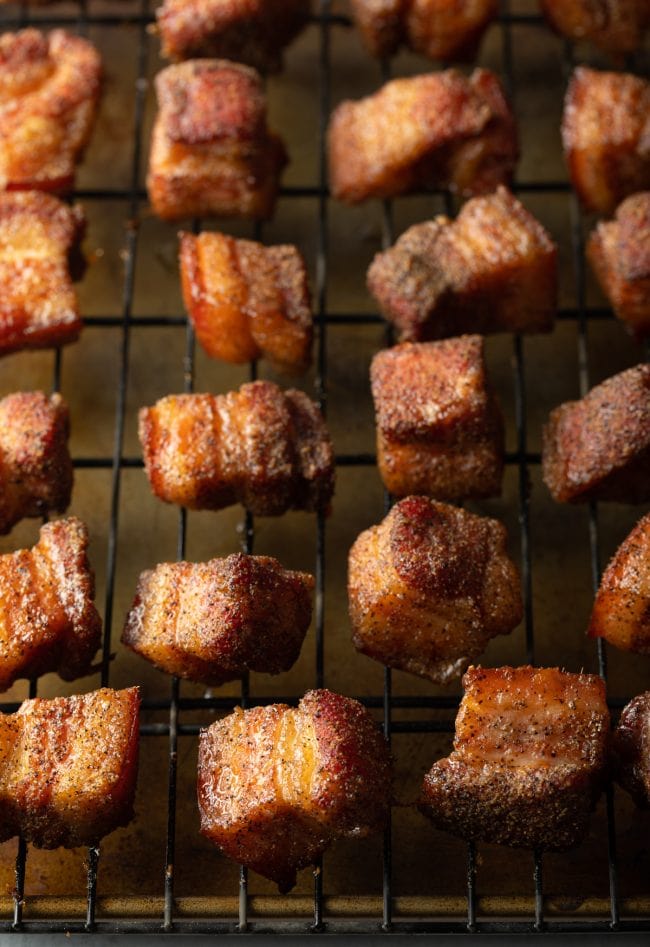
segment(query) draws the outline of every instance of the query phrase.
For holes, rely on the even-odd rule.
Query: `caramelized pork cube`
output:
[[[287,160],[281,139],[268,129],[266,118],[266,100],[260,75],[251,68],[224,60],[191,60],[165,69],[156,76],[156,83],[159,111],[153,130],[147,185],[154,212],[164,220],[195,216],[213,216],[264,219],[272,216],[279,186],[279,179]]]
[[[70,681],[90,673],[92,660],[101,643],[101,620],[94,605],[94,575],[87,558],[88,534],[85,526],[79,519],[71,518],[45,524],[41,529],[39,541],[32,549],[25,549],[0,556],[0,691],[5,691],[19,678],[34,679],[44,674],[56,671],[62,679]]]
[[[210,357],[234,363],[241,363],[267,356],[277,369],[292,372],[303,372],[310,364],[313,327],[310,292],[304,260],[296,247],[288,245],[266,247],[254,241],[238,240],[220,233],[204,232],[198,236],[188,233],[180,233],[180,262],[185,305],[201,345]]]
[[[406,42],[404,7],[404,0],[351,0],[351,7],[354,20],[361,34],[364,43],[369,52],[376,57],[385,58],[394,54],[402,44]]]
[[[487,333],[503,331],[524,332],[550,331],[553,327],[557,301],[557,249],[546,230],[506,188],[500,188],[494,195],[474,198],[466,203],[455,221],[443,216],[409,228],[390,249],[376,255],[368,271],[368,288],[377,300],[384,316],[399,329],[401,340],[420,341],[473,332]]]
[[[377,422],[377,446],[379,471],[386,490],[397,497],[423,493],[442,500],[457,500],[473,497],[486,497],[500,494],[503,467],[504,435],[501,411],[488,380],[484,358],[484,342],[481,336],[473,335],[436,342],[402,344],[376,354],[371,365],[371,382]]]
[[[373,95],[358,101],[344,101],[334,110],[329,127],[329,158],[331,186],[334,197],[351,205],[373,197],[390,197],[422,189],[447,187],[464,195],[488,193],[511,179],[518,156],[517,134],[514,117],[498,78],[488,70],[476,69],[469,78],[454,70],[392,80]]]
[[[202,832],[230,858],[245,865],[277,883],[283,893],[295,886],[297,870],[313,864],[331,843],[341,837],[360,837],[379,830],[385,824],[391,800],[391,763],[387,745],[369,713],[358,702],[326,690],[309,691],[295,708],[280,704],[237,711],[201,732],[198,771],[198,796]]]
[[[78,246],[85,229],[85,217],[79,205],[69,207],[50,195],[35,191],[0,193],[0,355],[27,348],[55,347],[76,341],[82,328],[77,301],[70,274],[70,261],[78,252]]]
[[[628,197],[617,209],[615,220],[599,223],[589,239],[587,254],[603,290],[609,299],[615,314],[638,340],[650,336],[650,191]]]
[[[315,581],[310,574],[285,570],[277,560],[269,557],[235,554],[223,559],[214,559],[205,563],[176,562],[162,564],[140,576],[134,601],[126,622],[121,642],[160,669],[176,676],[213,686],[244,676],[249,671],[277,674],[290,668],[297,659],[311,619],[311,597]]]
[[[572,183],[586,210],[611,215],[623,199],[636,192],[650,189],[650,82],[630,74],[597,71],[580,66],[574,72],[566,93],[562,130],[564,149]]]
[[[0,841],[19,835],[40,848],[74,847],[97,844],[102,837],[132,821],[137,771],[139,738],[138,725],[140,697],[138,687],[118,691],[105,688],[80,696],[26,700],[16,714],[0,714]]]
[[[6,33],[0,36],[0,190],[40,190],[62,192],[72,189],[76,164],[80,159],[90,136],[100,94],[101,64],[98,52],[89,41],[57,29],[46,36],[32,28],[15,33]]]
[[[388,666],[404,670],[441,684],[460,676],[494,636],[509,633],[521,620],[523,611],[519,573],[506,551],[506,528],[498,521],[421,497],[409,497],[396,504],[383,522],[359,535],[349,555],[348,592],[354,645],[359,651]]]
[[[640,503],[650,499],[650,364],[641,364],[608,379],[594,388],[580,401],[564,403],[552,411],[544,430],[542,459],[544,480],[556,502],[582,502],[592,500],[604,500],[628,503]]]
[[[301,31],[308,21],[310,10],[310,0],[164,0],[156,14],[162,41],[163,55],[176,61],[193,57],[218,57],[243,63],[265,72],[276,72],[282,67],[282,51]]]
[[[527,667],[486,669],[471,667],[462,679],[465,690],[456,721],[454,748],[450,756],[435,763],[425,778],[419,808],[438,827],[468,840],[480,840],[518,847],[561,851],[576,846],[587,832],[590,812],[601,792],[605,777],[609,723],[604,682],[598,676]]]
[[[303,392],[293,389],[283,391],[271,382],[259,381],[243,385],[239,391],[217,396],[207,394],[171,395],[140,411],[140,439],[143,446],[145,468],[154,493],[162,500],[195,509],[218,509],[240,502],[253,513],[259,515],[279,515],[290,509],[327,511],[334,487],[334,458],[330,437],[319,409]]]
[[[593,608],[588,632],[591,637],[601,637],[621,650],[650,654],[650,513],[640,520],[615,553],[603,575]]]
[[[560,34],[574,41],[588,40],[601,49],[612,54],[632,53],[641,47],[645,30],[650,26],[650,6],[646,0],[541,0],[542,9],[552,27]]]
[[[64,512],[69,506],[73,482],[73,468],[67,445],[69,433],[69,414],[67,406],[58,393],[48,397],[41,392],[19,392],[0,399],[0,534],[7,534],[21,518],[42,516],[49,512]]]
[[[645,692],[628,703],[623,710],[617,727],[613,736],[613,748],[615,760],[615,773],[617,781],[630,793],[637,805],[643,808],[650,806],[650,692]]]

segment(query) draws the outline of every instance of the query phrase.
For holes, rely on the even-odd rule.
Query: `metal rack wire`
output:
[[[311,917],[262,919],[256,910],[252,918],[246,871],[240,871],[237,916],[229,920],[179,915],[174,906],[178,736],[198,733],[199,726],[181,721],[187,710],[221,710],[267,703],[267,697],[250,697],[247,680],[243,680],[240,697],[182,698],[179,679],[172,679],[169,699],[147,701],[147,709],[168,711],[168,722],[142,724],[141,736],[168,736],[168,801],[165,860],[161,873],[162,913],[156,917],[97,916],[99,849],[89,849],[87,861],[87,890],[85,918],[46,917],[25,919],[23,915],[27,847],[23,839],[18,841],[13,919],[0,922],[0,930],[39,932],[195,932],[230,933],[251,931],[277,934],[302,932],[431,933],[650,930],[650,914],[621,920],[617,881],[616,838],[612,792],[607,795],[609,904],[609,918],[552,918],[545,915],[542,857],[535,852],[531,861],[532,916],[514,920],[504,908],[503,915],[481,917],[477,885],[477,853],[474,845],[468,845],[466,868],[467,887],[465,915],[415,918],[395,915],[392,888],[392,842],[390,826],[384,837],[382,893],[377,916],[329,917],[326,884],[321,865],[314,873],[314,893]],[[122,471],[143,465],[139,458],[124,455],[124,443],[131,330],[136,327],[185,327],[184,391],[193,391],[195,374],[195,345],[191,328],[183,316],[134,316],[133,305],[139,238],[139,211],[147,194],[139,187],[147,74],[147,29],[152,19],[146,0],[141,0],[139,11],[117,16],[93,15],[82,0],[78,16],[39,17],[36,26],[66,26],[83,32],[92,27],[129,24],[138,28],[139,40],[130,179],[128,188],[78,189],[74,198],[127,201],[129,222],[124,235],[125,268],[120,313],[87,317],[86,322],[99,328],[117,328],[121,331],[112,456],[73,458],[76,469],[103,468],[111,472],[104,641],[101,670],[102,687],[110,682],[110,647],[115,591]],[[331,0],[319,0],[319,9],[313,18],[319,33],[319,180],[312,186],[281,188],[283,198],[317,198],[317,250],[315,309],[318,337],[316,394],[321,407],[326,413],[328,390],[327,332],[332,327],[381,323],[379,316],[357,312],[331,314],[328,309],[329,248],[328,243],[329,208],[325,140],[330,104],[330,48],[334,31],[350,27],[348,18],[331,13]],[[529,496],[529,468],[540,463],[540,455],[528,449],[526,371],[522,338],[513,338],[514,394],[517,435],[516,450],[507,454],[506,462],[517,469],[518,503],[527,660],[535,660]],[[389,742],[393,734],[451,730],[451,724],[434,720],[392,720],[397,708],[449,710],[458,706],[457,698],[434,696],[399,697],[392,694],[391,670],[385,670],[383,694],[363,699],[366,705],[383,711],[383,730]],[[577,321],[580,388],[583,395],[590,388],[587,331],[590,320],[612,317],[608,309],[586,307],[583,226],[579,206],[572,195],[574,265],[577,279],[576,307],[561,310],[560,319]],[[315,687],[325,685],[324,651],[326,528],[323,516],[316,517]],[[503,77],[508,91],[514,91],[511,33],[512,25],[538,23],[539,17],[510,14],[505,0],[500,18],[503,40]],[[600,544],[597,508],[590,507],[589,534],[593,586],[597,588],[600,575]],[[570,193],[564,181],[518,182],[514,189],[521,193]],[[29,8],[23,1],[18,14],[0,15],[0,25],[7,30],[30,24]],[[338,467],[361,467],[375,464],[374,454],[338,454]],[[184,559],[187,539],[187,511],[179,511],[176,555]],[[383,214],[383,245],[393,243],[392,206],[386,201]],[[244,522],[243,547],[250,554],[255,543],[255,524],[249,514]],[[53,389],[60,388],[61,353],[54,357]],[[598,641],[599,670],[604,678],[607,673],[605,646]],[[571,49],[566,46],[565,67],[571,66]],[[272,699],[296,703],[296,695]],[[3,702],[0,710],[12,711],[16,705]],[[30,697],[37,694],[36,682],[30,682]],[[385,63],[384,79],[390,74]]]

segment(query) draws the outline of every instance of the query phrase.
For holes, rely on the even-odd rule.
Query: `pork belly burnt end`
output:
[[[314,863],[335,839],[349,836],[360,837],[379,830],[385,824],[391,800],[391,764],[388,747],[371,716],[358,702],[326,690],[309,691],[295,709],[281,703],[245,711],[240,709],[201,732],[198,771],[198,795],[202,832],[230,858],[245,865],[277,883],[283,893],[295,886],[297,871]]]
[[[0,556],[0,690],[5,691],[19,678],[33,679],[45,673],[56,672],[65,680],[70,681],[90,673],[92,660],[101,643],[101,620],[94,605],[94,575],[87,559],[88,536],[85,524],[73,517],[46,524],[41,528],[39,542],[31,549],[25,549]]]
[[[140,699],[137,687],[118,691],[105,688],[80,696],[26,700],[15,715],[0,714],[0,841],[19,835],[40,848],[74,847],[97,844],[102,837],[132,821],[138,761],[138,724]]]
[[[601,637],[621,650],[650,654],[650,513],[640,520],[615,553],[603,575],[593,608],[588,632],[591,637]]]
[[[608,379],[594,388],[580,401],[568,402],[553,410],[544,429],[542,460],[544,480],[556,502],[582,502],[592,500],[607,500],[628,503],[640,503],[650,499],[650,364],[641,364]]]
[[[334,487],[334,457],[330,437],[319,409],[303,392],[292,389],[284,391],[271,382],[257,381],[225,395],[172,395],[162,399],[153,408],[143,408],[140,413],[140,438],[144,452],[145,468],[154,493],[162,500],[195,509],[219,509],[240,502],[253,513],[259,515],[278,515],[292,509],[328,511]]]
[[[384,316],[400,330],[400,340],[421,341],[472,332],[538,332],[552,330],[557,306],[557,248],[547,232],[513,195],[503,187],[494,194],[466,202],[455,222],[444,216],[409,228],[392,247],[376,256],[368,271],[368,288],[377,300]]]
[[[77,301],[70,274],[70,263],[78,253],[79,244],[85,230],[85,217],[80,206],[69,207],[50,195],[34,191],[0,193],[0,355],[27,348],[57,347],[77,340],[82,327]]]
[[[40,190],[64,192],[73,187],[75,167],[89,139],[99,98],[101,81],[101,62],[97,50],[85,39],[57,29],[46,36],[34,29],[26,29],[16,33],[6,33],[0,36],[0,190]]]
[[[459,676],[484,650],[492,636],[509,633],[521,620],[523,610],[518,569],[507,555],[505,527],[497,521],[421,497],[409,497],[396,504],[383,522],[359,535],[349,555],[348,591],[354,644],[356,649],[388,666],[404,670],[443,684]]]
[[[617,317],[638,340],[650,336],[650,191],[628,197],[617,209],[615,220],[599,223],[590,238],[586,252],[602,288],[609,300]]]
[[[518,157],[517,135],[514,117],[497,77],[488,70],[476,69],[469,78],[454,70],[392,80],[373,95],[358,101],[344,101],[334,110],[329,129],[329,163],[333,196],[349,204],[356,204],[373,197],[389,197],[422,189],[447,187],[464,195],[489,193],[499,185],[509,183]]]
[[[636,192],[650,189],[650,83],[634,75],[598,71],[579,66],[574,72],[566,93],[562,126],[562,133],[565,155],[572,183],[586,209],[603,214],[612,214],[623,199]]]
[[[127,618],[121,641],[136,653],[167,673],[213,686],[241,677],[248,671],[276,674],[289,669],[297,659],[311,619],[311,600],[315,580],[310,574],[285,570],[277,560],[269,557],[236,554],[223,559],[214,559],[205,563],[164,563],[140,576],[134,602]]]
[[[419,808],[437,827],[469,840],[480,840],[518,847],[563,851],[578,844],[588,829],[589,814],[602,790],[605,777],[609,723],[604,681],[595,675],[572,674],[553,668],[536,669],[531,667],[486,669],[470,667],[463,679],[465,691],[456,721],[453,754],[435,763],[425,778]]]
[[[472,497],[500,495],[503,466],[504,436],[501,410],[487,378],[483,337],[475,335],[428,343],[405,343],[377,354],[371,364],[371,382],[377,422],[377,446],[379,471],[386,489],[396,497],[424,494],[443,500],[457,500]]]
[[[614,54],[630,53],[640,48],[643,41],[644,32],[650,24],[650,7],[647,0],[541,0],[542,9],[552,27],[559,33],[575,41],[587,39],[605,51]]]
[[[218,57],[244,63],[263,72],[276,72],[282,67],[282,51],[299,33],[308,22],[310,11],[310,0],[164,0],[156,14],[162,41],[163,55],[174,60],[206,56]]]
[[[188,233],[180,233],[180,259],[184,301],[199,341],[209,356],[237,364],[267,356],[278,370],[302,372],[310,365],[313,328],[310,294],[304,258],[293,245],[266,247],[254,241],[238,240],[220,233],[206,232],[198,236]]]
[[[638,806],[646,808],[650,805],[650,692],[645,692],[628,703],[623,710],[617,727],[613,736],[613,748],[615,760],[615,775],[617,780],[632,796]]]
[[[266,119],[266,101],[261,78],[256,71],[245,66],[223,60],[193,60],[166,68],[157,75],[155,84],[160,109],[153,130],[147,185],[154,212],[164,220],[195,216],[211,216],[266,219],[272,215],[278,191],[280,175],[287,161],[285,150],[280,138],[268,130]]]
[[[453,4],[446,0],[352,0],[353,17],[361,33],[364,43],[371,54],[380,57],[390,56],[403,44],[431,59],[446,61],[470,61],[475,58],[484,32],[498,12],[498,0],[457,0]]]
[[[67,406],[58,392],[49,397],[40,392],[19,392],[0,399],[0,534],[6,534],[21,518],[42,516],[49,512],[63,513],[69,506],[73,482],[73,470],[67,444],[69,433],[69,415]]]

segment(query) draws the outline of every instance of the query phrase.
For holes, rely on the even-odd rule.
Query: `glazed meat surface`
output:
[[[629,702],[623,710],[617,727],[613,736],[613,747],[616,764],[616,779],[632,796],[638,806],[646,808],[650,805],[650,692],[645,692]]]
[[[145,468],[154,493],[162,500],[195,509],[218,509],[240,502],[253,513],[259,515],[279,515],[290,509],[327,510],[334,489],[334,458],[330,437],[319,409],[303,392],[292,389],[284,391],[271,382],[257,381],[225,395],[171,395],[140,411],[140,438],[144,452]]]
[[[45,673],[56,672],[65,680],[70,681],[90,673],[92,660],[101,643],[101,620],[94,605],[94,575],[87,559],[88,534],[85,526],[79,519],[71,518],[45,524],[41,529],[39,542],[32,548],[0,556],[0,690],[5,691],[19,678],[33,679]]]
[[[22,349],[58,346],[76,341],[82,328],[77,301],[70,274],[70,259],[76,253],[85,229],[85,217],[79,205],[71,207],[50,195],[35,191],[0,193],[0,355]]]
[[[326,690],[308,691],[296,709],[280,704],[237,711],[201,732],[198,771],[198,795],[202,832],[230,858],[245,865],[277,883],[283,893],[295,886],[297,870],[313,864],[334,840],[348,836],[359,837],[379,830],[385,824],[391,800],[391,763],[387,745],[369,713],[358,702]]]
[[[268,129],[266,119],[266,101],[261,76],[251,68],[224,60],[192,60],[165,68],[155,79],[159,110],[153,130],[147,184],[153,211],[162,218],[170,220],[193,216],[211,216],[265,219],[272,215],[279,185],[279,178],[287,160],[282,140]]]
[[[640,520],[615,553],[603,575],[593,609],[588,633],[593,637],[602,637],[619,649],[650,654],[650,513]]]
[[[542,461],[544,480],[556,502],[582,502],[590,500],[606,500],[630,503],[640,503],[650,499],[650,364],[641,364],[608,379],[594,388],[580,401],[568,402],[553,410],[544,429]]]
[[[223,559],[214,559],[205,563],[164,563],[140,576],[135,599],[126,621],[122,642],[160,669],[180,677],[214,686],[243,676],[248,671],[276,674],[289,669],[297,659],[311,619],[311,602],[314,580],[310,574],[285,570],[277,560],[269,557],[236,554]]]
[[[562,126],[562,133],[565,155],[572,183],[586,210],[611,215],[623,199],[636,192],[650,189],[650,82],[633,75],[598,71],[580,66],[574,72],[566,93]]]
[[[599,223],[590,238],[587,248],[587,253],[602,288],[609,300],[618,319],[622,321],[635,338],[642,339],[650,335],[650,190],[627,198],[617,209],[615,220]]]
[[[419,809],[438,827],[466,839],[546,850],[565,850],[578,844],[587,831],[589,814],[602,790],[606,770],[609,721],[604,682],[596,676],[529,667],[469,668],[463,679],[465,691],[456,721],[453,754],[435,763],[425,778]]]
[[[0,714],[0,839],[4,841],[18,834],[41,849],[97,844],[102,837],[132,821],[138,761],[138,724],[140,699],[137,687],[119,691],[105,688],[80,696],[26,700],[16,714]]]
[[[39,190],[65,192],[73,187],[75,167],[89,139],[100,94],[101,62],[97,51],[89,41],[58,29],[46,36],[33,28],[0,35],[0,190]]]
[[[464,195],[487,193],[510,181],[519,154],[515,120],[498,78],[488,70],[476,69],[469,78],[454,70],[392,80],[373,95],[357,101],[344,101],[334,110],[329,127],[329,159],[331,188],[334,197],[351,205],[373,197],[385,198],[422,189],[447,187]]]
[[[587,39],[605,51],[614,54],[631,53],[641,47],[645,30],[650,24],[650,6],[646,0],[541,0],[541,6],[550,24],[561,34],[575,41]]]
[[[458,677],[483,651],[492,637],[510,632],[520,622],[523,611],[518,570],[506,553],[506,528],[497,521],[421,497],[409,497],[396,504],[381,524],[359,535],[349,555],[348,591],[354,644],[356,649],[388,666],[404,670],[443,684]]]
[[[267,356],[277,369],[292,372],[303,372],[310,364],[313,329],[310,292],[304,260],[296,247],[288,245],[266,247],[254,241],[240,240],[215,232],[197,235],[180,233],[180,259],[184,301],[199,341],[209,356],[229,362],[241,363]]]
[[[208,56],[227,59],[247,64],[263,72],[275,72],[281,68],[283,49],[294,39],[307,23],[310,11],[310,0],[164,0],[156,14],[162,41],[163,55],[174,60]]]
[[[553,327],[557,303],[557,248],[547,232],[511,193],[500,187],[495,194],[467,201],[454,222],[445,216],[409,228],[390,249],[376,255],[368,271],[368,288],[376,299],[384,316],[397,327],[402,341],[422,341],[473,332],[487,333],[502,331],[525,332],[550,331]]]
[[[482,336],[472,335],[437,342],[405,343],[378,353],[371,364],[371,381],[377,424],[377,444],[379,472],[386,489],[396,497],[423,493],[444,501],[500,494],[503,467],[504,435],[501,411],[488,380],[484,358],[484,342]]]

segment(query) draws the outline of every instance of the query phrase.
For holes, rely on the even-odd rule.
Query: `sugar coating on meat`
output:
[[[613,735],[613,752],[615,763],[615,778],[632,796],[638,806],[644,808],[650,807],[650,691],[637,696],[624,707],[617,727]]]
[[[641,47],[645,31],[650,25],[650,7],[646,0],[541,0],[541,7],[551,25],[561,34],[575,41],[589,40],[604,51],[614,54],[631,53]]]

